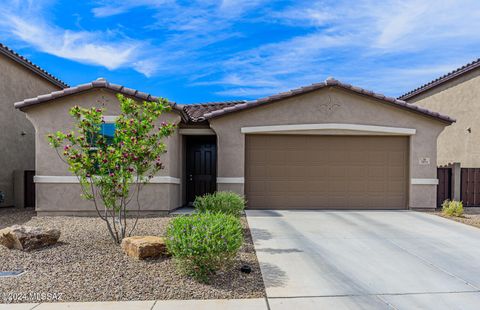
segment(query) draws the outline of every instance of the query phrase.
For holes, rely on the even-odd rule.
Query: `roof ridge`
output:
[[[255,100],[249,101],[243,103],[209,112],[204,114],[201,120],[206,120],[225,114],[232,112],[246,109],[267,103],[272,102],[317,90],[323,88],[332,86],[333,87],[340,87],[357,93],[363,95],[387,102],[398,107],[412,111],[450,123],[455,122],[455,119],[451,118],[448,116],[437,113],[396,98],[386,96],[382,94],[378,93],[348,84],[330,77],[323,82],[317,83],[301,87]]]
[[[52,83],[64,89],[70,86],[64,82],[47,71],[16,52],[2,43],[0,43],[0,53],[6,56],[27,68],[28,69],[48,80]]]
[[[476,68],[480,67],[480,58],[479,58],[466,64],[443,75],[412,90],[398,97],[398,99],[407,100],[417,95],[435,87],[452,79],[470,71]]]

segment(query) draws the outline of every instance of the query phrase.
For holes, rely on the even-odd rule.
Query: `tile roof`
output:
[[[23,66],[33,72],[47,80],[57,86],[61,88],[65,88],[70,87],[62,81],[46,71],[40,67],[34,64],[25,57],[20,55],[11,49],[4,45],[5,44],[0,43],[0,54],[2,54]]]
[[[79,93],[90,90],[96,88],[103,88],[108,89],[121,94],[133,97],[140,100],[151,101],[156,101],[160,98],[146,93],[119,85],[110,83],[106,80],[102,78],[98,78],[98,79],[92,82],[68,88],[32,98],[17,102],[13,105],[18,109],[23,109],[30,106],[39,104],[47,102],[51,100]],[[170,102],[172,108],[178,111],[183,115],[183,111],[182,107],[173,102]]]
[[[243,102],[233,105],[207,111],[201,117],[197,117],[198,121],[203,121],[230,113],[278,101],[284,99],[303,94],[327,87],[337,87],[351,91],[361,95],[367,96],[376,99],[380,100],[387,104],[403,109],[417,113],[449,123],[455,122],[455,119],[449,117],[406,102],[402,100],[397,99],[380,94],[344,83],[332,78],[328,78],[325,82],[313,84],[309,86],[303,87],[274,95],[256,100]]]
[[[228,107],[247,102],[244,100],[240,100],[238,101],[212,102],[193,104],[188,104],[184,105],[183,109],[190,121],[195,122],[202,121],[202,119],[206,113],[210,113],[214,111]]]
[[[405,101],[386,96],[341,82],[332,78],[328,78],[325,82],[314,84],[252,101],[236,101],[216,102],[193,104],[181,105],[171,102],[172,107],[181,114],[184,121],[189,122],[203,122],[216,117],[270,103],[307,93],[323,88],[330,87],[337,87],[379,100],[387,104],[423,115],[445,122],[451,123],[456,121],[449,117],[406,102]],[[155,101],[159,99],[158,97],[119,85],[110,83],[104,79],[100,78],[90,83],[83,84],[18,102],[14,104],[15,108],[22,109],[31,106],[47,102],[51,100],[86,91],[95,88],[104,88],[109,89],[115,92],[134,97],[140,100]]]
[[[476,59],[478,60],[473,61],[442,76],[419,87],[398,97],[398,99],[407,100],[412,98],[424,92],[437,86],[453,79],[480,67],[480,58]]]

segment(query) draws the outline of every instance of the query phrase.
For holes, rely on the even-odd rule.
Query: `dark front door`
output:
[[[197,196],[215,192],[216,188],[216,159],[217,155],[216,148],[216,136],[187,136],[186,163],[186,178],[187,182],[186,186],[187,198],[187,203],[192,204]]]

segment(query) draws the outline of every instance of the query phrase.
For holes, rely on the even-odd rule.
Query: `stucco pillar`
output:
[[[453,200],[460,201],[461,199],[461,163],[454,163],[451,165],[452,169],[452,181],[451,196]]]

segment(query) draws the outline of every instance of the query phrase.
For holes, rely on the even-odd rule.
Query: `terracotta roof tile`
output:
[[[398,99],[404,100],[408,100],[418,95],[439,85],[444,83],[473,70],[480,67],[480,58],[476,59],[478,60],[473,61],[442,76],[419,87],[398,97]]]
[[[183,109],[185,113],[188,117],[190,121],[195,122],[203,121],[205,120],[203,116],[207,113],[212,113],[218,110],[234,106],[245,103],[246,101],[241,100],[239,101],[212,102],[193,104],[188,104],[184,105]]]
[[[17,53],[8,47],[1,43],[0,44],[0,54],[2,54],[23,66],[31,71],[47,80],[57,86],[61,88],[65,88],[69,87],[68,85],[59,79],[40,67],[36,65],[26,58]]]

